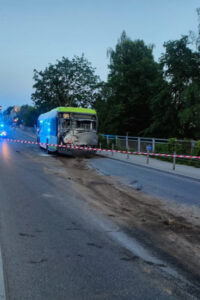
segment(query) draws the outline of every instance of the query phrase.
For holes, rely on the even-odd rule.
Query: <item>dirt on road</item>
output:
[[[130,234],[134,234],[135,232],[139,232],[138,238],[143,237],[143,241],[147,246],[152,247],[159,253],[165,256],[169,259],[183,270],[193,275],[200,280],[200,210],[196,207],[188,207],[147,195],[128,186],[123,184],[116,178],[99,174],[95,169],[91,169],[88,165],[88,159],[79,157],[73,158],[59,156],[54,159],[46,163],[45,172],[60,177],[65,180],[70,181],[75,190],[78,191],[88,204],[94,207],[105,214],[109,218]],[[37,157],[37,162],[43,157]]]
[[[71,181],[75,189],[79,191],[87,200],[90,204],[103,211],[108,217],[121,226],[129,230],[138,229],[143,232],[146,240],[149,239],[150,243],[160,250],[172,257],[182,266],[196,275],[200,277],[200,209],[192,207],[188,207],[170,202],[147,195],[123,184],[116,178],[109,176],[103,176],[95,170],[88,167],[88,160],[83,158],[65,159],[67,158],[59,158],[67,172],[66,179]]]

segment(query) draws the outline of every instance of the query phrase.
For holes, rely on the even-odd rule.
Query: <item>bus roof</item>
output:
[[[96,111],[93,109],[84,108],[74,107],[58,107],[46,113],[40,115],[38,119],[41,120],[41,119],[52,118],[56,117],[58,111],[59,112],[64,112],[75,113],[79,113],[92,114],[96,115]]]
[[[96,110],[92,109],[85,108],[73,107],[59,107],[55,109],[59,112],[68,112],[83,113],[92,114],[96,114]]]

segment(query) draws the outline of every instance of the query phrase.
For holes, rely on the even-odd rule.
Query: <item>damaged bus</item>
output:
[[[37,142],[40,143],[40,146],[48,151],[48,153],[57,151],[58,150],[63,151],[62,145],[77,146],[83,146],[96,147],[98,142],[97,133],[97,115],[95,110],[86,108],[70,107],[58,107],[50,111],[39,116],[37,123]],[[60,147],[54,146],[49,146],[46,144],[51,144],[60,145]]]

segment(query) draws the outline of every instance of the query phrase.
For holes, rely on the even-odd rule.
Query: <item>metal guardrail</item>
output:
[[[128,149],[132,149],[135,151],[139,152],[148,150],[154,152],[156,152],[156,145],[161,144],[168,144],[169,139],[163,138],[142,137],[127,136],[129,135],[124,136],[118,135],[108,135],[102,134],[106,139],[108,146],[111,140],[114,145],[116,146],[120,146],[128,150]],[[193,149],[194,149],[196,141],[192,140],[181,140],[177,139],[176,142],[182,144],[187,143],[188,147],[188,153],[192,153]]]

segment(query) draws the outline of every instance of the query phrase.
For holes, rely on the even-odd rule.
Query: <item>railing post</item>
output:
[[[114,151],[113,153],[114,149],[114,144],[112,142],[112,156],[114,155]]]
[[[191,154],[193,152],[195,145],[195,141],[191,140]]]
[[[117,147],[118,137],[117,135],[115,138],[116,147]]]
[[[106,137],[107,145],[108,147],[109,142],[108,138],[108,134]]]
[[[129,148],[127,148],[127,159],[129,159],[129,154],[128,151],[129,153]]]
[[[149,164],[149,150],[147,150],[147,157],[146,164]]]
[[[128,133],[127,131],[126,138],[126,149],[130,148],[129,147],[128,138]]]
[[[155,153],[155,138],[153,138],[152,141],[152,152]]]
[[[138,137],[138,146],[137,144],[138,147],[137,148],[139,153],[141,150],[141,139],[142,138]]]
[[[173,170],[175,170],[176,162],[176,151],[174,151],[173,162]]]

